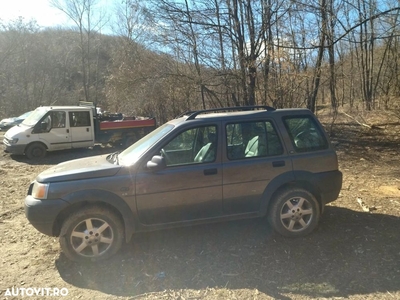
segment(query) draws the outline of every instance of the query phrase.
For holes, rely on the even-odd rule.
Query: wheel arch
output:
[[[262,215],[266,214],[274,198],[280,193],[284,190],[288,189],[301,188],[311,193],[315,197],[319,204],[320,208],[320,212],[322,213],[324,208],[321,198],[321,192],[316,185],[312,183],[314,174],[307,172],[300,171],[302,172],[295,172],[285,173],[280,175],[275,178],[269,183],[264,191],[262,198],[263,200],[261,204],[260,211]]]
[[[129,242],[134,232],[135,224],[133,214],[130,208],[122,198],[108,191],[90,189],[92,190],[86,190],[74,192],[63,198],[66,201],[70,204],[67,208],[61,211],[57,216],[53,225],[53,235],[58,236],[60,235],[61,227],[65,219],[74,212],[88,206],[99,206],[107,208],[113,212],[123,221],[125,237],[125,241]]]
[[[40,141],[33,141],[27,144],[24,149],[24,153],[26,153],[27,149],[32,145],[35,144],[39,144],[43,145],[47,152],[48,148],[49,149],[48,145],[44,142],[39,140]]]

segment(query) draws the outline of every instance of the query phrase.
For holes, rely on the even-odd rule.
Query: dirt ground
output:
[[[69,159],[111,152],[111,148],[84,149],[50,154],[38,164],[29,161],[22,157],[11,157],[0,150],[0,259],[1,263],[0,282],[0,299],[25,298],[21,297],[6,296],[7,289],[30,288],[69,289],[67,299],[348,299],[400,299],[400,157],[399,140],[400,126],[399,119],[385,112],[375,112],[355,117],[358,122],[376,126],[371,129],[342,114],[338,118],[334,126],[330,126],[330,117],[321,114],[320,118],[331,135],[338,153],[340,168],[344,175],[343,187],[339,199],[327,207],[316,232],[303,239],[286,239],[272,232],[265,219],[239,221],[163,231],[151,233],[139,234],[113,258],[99,264],[80,264],[71,262],[61,253],[57,239],[37,232],[24,218],[23,201],[30,182],[42,171],[52,165]],[[49,299],[53,297],[33,296],[28,299]]]

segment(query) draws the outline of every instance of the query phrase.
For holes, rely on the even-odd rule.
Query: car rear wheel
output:
[[[46,156],[46,148],[43,144],[39,143],[33,143],[26,148],[25,153],[28,159],[37,159],[42,158]]]
[[[312,232],[317,227],[320,216],[320,209],[319,204],[315,197],[309,192],[303,189],[296,188],[294,189],[287,189],[277,195],[271,204],[269,212],[269,222],[276,231],[284,236],[291,237],[299,237],[304,236]]]
[[[121,219],[115,214],[105,208],[92,206],[85,208],[70,215],[64,222],[61,229],[60,240],[61,247],[65,255],[70,259],[76,261],[98,261],[106,259],[115,254],[121,248],[124,234],[124,229]]]

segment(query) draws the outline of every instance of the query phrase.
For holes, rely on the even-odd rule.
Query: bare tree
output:
[[[81,64],[81,77],[84,99],[86,101],[96,101],[98,91],[97,87],[98,79],[97,75],[96,54],[95,50],[99,41],[100,33],[104,23],[104,16],[97,14],[96,7],[98,0],[50,0],[51,5],[63,12],[75,25],[80,35],[80,44],[79,44]],[[95,95],[91,96],[91,88],[94,88]]]

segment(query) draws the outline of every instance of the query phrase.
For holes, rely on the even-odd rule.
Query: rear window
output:
[[[328,142],[325,137],[321,129],[313,118],[309,116],[296,116],[294,117],[287,117],[283,118],[284,123],[296,152],[306,152],[322,150],[328,148]]]

